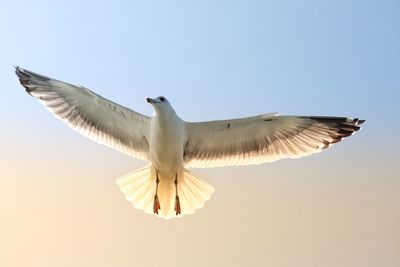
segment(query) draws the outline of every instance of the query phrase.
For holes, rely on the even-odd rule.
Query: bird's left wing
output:
[[[16,68],[16,73],[21,83],[29,94],[39,100],[50,111],[57,117],[65,122],[72,128],[88,138],[115,149],[131,156],[146,160],[148,159],[149,143],[148,145],[150,118],[117,104],[102,97],[83,87],[76,86],[60,81],[17,67]]]
[[[359,130],[363,120],[341,117],[317,117],[295,116],[279,116],[275,114],[267,114],[258,116],[240,119],[192,123],[186,123],[187,139],[184,154],[185,167],[212,167],[242,165],[256,164],[275,161],[284,158],[297,158],[319,152],[337,142]]]

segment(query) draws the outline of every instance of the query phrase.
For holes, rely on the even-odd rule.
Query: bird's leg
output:
[[[159,179],[158,172],[156,172],[156,192],[154,197],[153,210],[154,214],[158,214],[158,211],[161,209],[160,204],[158,197],[158,193]]]
[[[176,193],[175,206],[176,215],[177,215],[181,214],[181,210],[179,198],[178,193],[178,187],[177,189],[178,182],[177,175],[176,173],[175,181],[174,181]]]

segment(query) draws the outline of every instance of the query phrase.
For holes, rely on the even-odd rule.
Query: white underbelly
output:
[[[183,152],[181,146],[173,146],[169,144],[157,143],[159,144],[152,144],[150,148],[151,152],[151,162],[154,167],[160,172],[176,172],[178,168],[180,168],[183,164]]]
[[[154,130],[151,135],[150,142],[150,161],[153,166],[162,176],[166,176],[174,178],[176,173],[179,173],[183,169],[183,165],[184,135],[182,130],[178,127],[173,127],[165,129],[162,129],[158,127],[153,127]]]

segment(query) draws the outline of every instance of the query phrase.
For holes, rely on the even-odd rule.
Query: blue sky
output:
[[[243,254],[241,259],[229,261],[230,265],[244,263],[246,259],[266,260],[262,254],[266,252],[272,266],[320,266],[330,257],[334,266],[365,266],[386,260],[385,266],[398,266],[398,230],[391,226],[400,221],[398,192],[400,188],[398,158],[400,127],[397,122],[400,111],[400,2],[395,0],[371,1],[19,1],[5,0],[0,3],[0,74],[2,95],[0,99],[0,165],[5,174],[0,178],[2,197],[10,195],[1,203],[13,203],[20,221],[30,222],[29,209],[19,202],[11,202],[21,187],[38,207],[37,214],[45,218],[54,212],[59,217],[86,214],[96,208],[87,204],[101,196],[104,205],[92,216],[100,221],[106,217],[121,227],[118,242],[123,252],[130,253],[130,238],[147,233],[144,228],[154,226],[170,232],[154,232],[166,238],[181,237],[175,245],[199,262],[200,266],[213,265],[185,249],[191,245],[199,249],[206,243],[218,266],[226,265],[229,256]],[[240,117],[278,111],[284,114],[353,116],[368,120],[361,132],[326,152],[298,161],[281,161],[273,164],[231,169],[199,170],[200,175],[216,187],[216,194],[200,213],[166,225],[127,206],[120,209],[122,198],[114,182],[116,177],[144,164],[88,141],[55,119],[35,100],[27,95],[19,84],[13,70],[14,64],[70,83],[83,85],[105,97],[150,116],[153,111],[144,98],[165,95],[182,119],[196,121]],[[118,251],[111,246],[93,250],[92,260],[101,255],[95,266],[116,266],[132,266],[131,259],[117,261]],[[251,218],[242,210],[237,219],[232,220],[226,206],[236,201],[249,204],[259,200],[266,202],[266,211],[261,215],[255,212]],[[64,224],[51,216],[48,229],[64,229],[68,235],[59,238],[75,244],[81,243],[96,247],[96,242],[83,234],[70,233]],[[213,232],[216,241],[210,244],[203,234],[195,235],[190,229],[199,230],[203,225],[221,232]],[[28,223],[15,232],[27,234],[35,244],[40,237]],[[264,244],[271,254],[258,247],[259,255],[241,251],[251,244]],[[100,229],[109,235],[102,244],[115,244],[114,229],[105,227]],[[153,248],[142,237],[143,247],[135,247],[143,256]],[[54,209],[50,204],[57,194],[64,208]],[[93,222],[83,216],[81,229],[89,229]],[[70,196],[77,188],[83,192],[79,202]],[[122,228],[140,224],[143,233]],[[240,199],[239,188],[246,188],[246,199]],[[171,251],[167,249],[162,255],[172,261]],[[262,230],[246,232],[248,224]],[[235,184],[227,184],[226,176],[234,180]],[[8,219],[13,213],[4,207]],[[327,213],[326,206],[333,208],[334,213]],[[247,244],[233,248],[244,239]],[[54,180],[54,172],[61,176],[59,180]],[[160,245],[169,246],[168,241],[160,241]],[[382,244],[382,252],[373,246]],[[297,237],[296,242],[289,238],[292,234]],[[217,255],[216,250],[229,247]],[[65,191],[56,191],[61,184]],[[314,265],[305,259],[315,259]],[[42,199],[34,194],[41,191]]]
[[[400,20],[398,16],[400,5],[395,1],[336,1],[158,1],[153,2],[135,1],[81,1],[3,1],[0,13],[0,28],[5,39],[0,45],[3,94],[1,105],[10,112],[1,112],[0,117],[14,133],[20,131],[21,125],[36,124],[41,121],[48,126],[49,117],[44,109],[24,94],[13,73],[13,64],[62,80],[86,86],[107,98],[149,115],[153,113],[144,98],[165,95],[182,118],[189,121],[196,121],[240,117],[276,111],[285,114],[355,116],[367,119],[371,135],[384,135],[394,141],[400,132],[400,127],[393,124],[400,109],[398,104],[400,83]],[[21,124],[28,111],[32,119]]]
[[[148,113],[150,109],[143,100],[148,96],[164,95],[168,97],[185,120],[197,120],[248,115],[273,111],[279,111],[289,114],[329,114],[376,117],[378,113],[389,114],[396,112],[396,100],[399,96],[399,34],[398,3],[392,1],[353,1],[249,1],[178,1],[174,2],[112,1],[99,3],[95,1],[43,1],[39,3],[15,1],[6,1],[1,9],[1,29],[3,33],[1,70],[5,81],[6,94],[12,96],[14,101],[32,103],[29,98],[17,97],[11,88],[15,88],[15,80],[12,74],[12,66],[16,64],[64,80],[84,85],[112,99]],[[202,109],[206,103],[209,112],[205,115]]]

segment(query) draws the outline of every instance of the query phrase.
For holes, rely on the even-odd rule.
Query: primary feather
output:
[[[360,129],[363,120],[341,117],[329,117],[281,116],[269,114],[240,119],[192,123],[187,124],[188,139],[185,147],[184,158],[186,167],[214,167],[257,164],[274,161],[285,158],[297,158],[316,153],[338,142]]]
[[[58,118],[62,120],[72,128],[88,138],[115,149],[128,155],[137,157],[141,159],[148,160],[149,146],[149,130],[150,118],[117,104],[98,95],[86,88],[73,85],[54,79],[17,67],[16,68],[16,73],[21,83],[26,89],[31,96],[35,97],[43,104]]]

